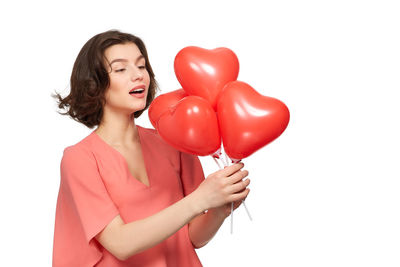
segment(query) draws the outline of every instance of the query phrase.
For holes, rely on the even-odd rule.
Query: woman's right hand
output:
[[[247,170],[240,170],[244,167],[244,163],[239,163],[226,167],[222,170],[220,170],[209,175],[192,194],[194,196],[194,200],[199,208],[203,211],[213,208],[219,207],[225,204],[242,200],[246,198],[250,190],[246,187],[250,184],[250,179],[242,180],[249,175]]]

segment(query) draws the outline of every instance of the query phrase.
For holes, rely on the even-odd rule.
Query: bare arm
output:
[[[103,231],[96,236],[97,240],[111,253],[120,260],[125,260],[131,256],[152,247],[166,239],[177,231],[202,211],[199,208],[192,204],[192,199],[188,196],[163,210],[151,216],[144,219],[125,224],[119,215],[112,220],[105,228]]]
[[[194,218],[205,210],[215,208],[231,202],[241,200],[247,195],[246,191],[239,193],[239,188],[236,184],[241,177],[240,175],[232,175],[240,170],[244,164],[236,164],[212,174],[193,192],[184,198],[163,210],[151,216],[144,219],[135,221],[125,224],[122,220],[120,216],[115,217],[96,238],[107,250],[120,260],[125,260],[131,256],[154,246],[163,241],[176,232]]]

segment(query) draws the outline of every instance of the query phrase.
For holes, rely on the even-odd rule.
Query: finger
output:
[[[238,202],[234,202],[234,210],[236,210],[242,203],[242,201],[236,201]]]
[[[230,176],[229,176],[227,180],[228,184],[234,184],[238,182],[248,176],[249,172],[246,170],[240,170]]]
[[[249,187],[248,189],[247,187],[243,192],[239,193],[233,194],[229,197],[229,202],[241,201],[242,200],[246,198],[250,191]]]
[[[228,166],[222,170],[219,171],[221,175],[225,176],[230,176],[238,171],[245,166],[244,165],[243,163],[236,163],[236,164],[229,166]]]
[[[250,183],[250,179],[245,179],[247,180],[242,180],[234,184],[229,187],[229,193],[238,193],[244,190]]]

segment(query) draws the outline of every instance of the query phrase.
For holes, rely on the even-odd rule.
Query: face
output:
[[[137,111],[144,109],[146,105],[146,100],[150,82],[150,77],[145,66],[145,59],[136,45],[137,44],[131,43],[113,45],[105,50],[105,56],[106,60],[105,65],[109,73],[110,84],[105,94],[106,102],[104,109],[109,109],[117,112],[121,112],[130,115]]]

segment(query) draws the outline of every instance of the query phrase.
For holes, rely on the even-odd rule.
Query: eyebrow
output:
[[[118,62],[128,62],[128,60],[123,58],[118,58],[113,60],[109,63],[110,67],[113,63]],[[136,62],[137,62],[142,59],[144,59],[144,57],[145,56],[141,55],[137,57]]]

